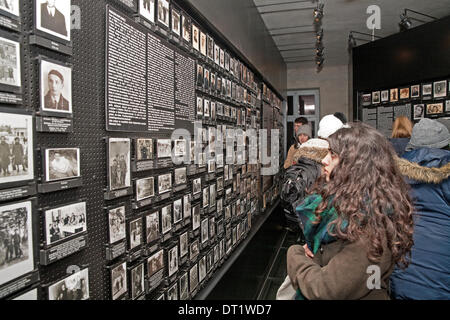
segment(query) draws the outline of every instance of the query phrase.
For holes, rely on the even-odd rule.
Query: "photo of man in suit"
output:
[[[71,110],[70,109],[70,105],[68,100],[64,98],[62,92],[64,88],[64,77],[59,71],[52,69],[48,74],[48,91],[44,98],[44,108],[47,109],[67,111]]]
[[[64,0],[47,0],[43,2],[41,1],[40,7],[36,8],[40,10],[39,16],[40,20],[37,24],[37,28],[54,35],[64,39],[70,41],[70,31],[66,23],[66,16],[70,14],[70,1]],[[63,4],[65,10],[67,6],[67,12],[63,11],[63,12],[60,11]],[[57,9],[56,4],[59,4],[58,8]]]

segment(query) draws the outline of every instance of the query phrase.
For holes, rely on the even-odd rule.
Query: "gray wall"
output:
[[[277,48],[252,0],[187,0],[193,6],[208,20],[213,24],[215,28],[233,44],[247,59],[280,94],[285,95],[287,86],[286,66]]]

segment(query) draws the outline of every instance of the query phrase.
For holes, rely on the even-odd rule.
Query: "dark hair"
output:
[[[308,124],[308,120],[304,117],[300,117],[294,120],[296,121],[293,121],[297,124],[300,124],[300,122],[303,126],[304,125]]]
[[[320,214],[330,205],[334,206],[338,214],[338,218],[329,224],[329,231],[337,237],[353,242],[363,238],[367,240],[368,259],[374,263],[379,263],[383,253],[383,244],[385,239],[392,256],[393,261],[401,267],[406,267],[409,263],[405,256],[410,255],[413,244],[413,208],[409,194],[409,187],[404,181],[393,156],[395,152],[387,139],[380,133],[373,128],[363,123],[354,123],[348,128],[342,128],[329,137],[330,151],[339,157],[339,162],[330,175],[330,181],[325,184],[325,177],[321,177],[311,192],[321,194],[323,201],[315,212],[319,220]]]
[[[348,122],[346,116],[341,112],[337,112],[333,115],[340,120],[341,120],[342,123],[345,124]]]

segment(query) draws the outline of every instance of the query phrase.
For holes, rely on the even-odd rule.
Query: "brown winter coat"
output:
[[[391,252],[384,243],[384,252],[378,265],[380,267],[381,289],[369,289],[368,284],[374,284],[373,277],[373,271],[368,271],[368,267],[374,265],[367,257],[367,249],[363,239],[353,243],[343,240],[338,240],[332,243],[322,246],[313,259],[306,257],[304,248],[298,245],[291,246],[288,251],[287,256],[287,264],[288,274],[295,290],[299,288],[304,297],[309,300],[356,300],[360,299],[369,300],[388,300],[389,296],[387,292],[389,277],[394,269]]]
[[[293,159],[295,153],[298,149],[296,148],[296,144],[293,144],[288,151],[284,165],[284,169],[288,169],[290,167],[294,164],[294,160]]]

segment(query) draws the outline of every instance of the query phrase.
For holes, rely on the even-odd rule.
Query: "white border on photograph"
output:
[[[136,201],[139,201],[153,197],[155,194],[154,181],[154,177],[146,177],[148,178],[144,178],[136,180]],[[151,195],[147,196],[139,197],[139,194],[138,185],[140,181],[144,181],[146,180],[151,181],[152,187],[152,191]]]
[[[72,68],[59,64],[44,60],[41,60],[40,71],[40,102],[41,110],[47,112],[64,113],[71,114],[73,113],[72,106]],[[48,79],[48,74],[50,70],[54,70],[58,72],[62,75],[64,79],[62,82],[63,87],[59,98],[61,103],[61,99],[66,100],[68,105],[68,110],[50,108],[46,107],[46,96],[49,95],[48,97],[51,99],[49,88]]]
[[[139,0],[139,14],[150,22],[155,23],[155,0],[147,0],[150,2],[150,6],[149,10],[144,9],[144,4],[145,0]]]
[[[74,237],[78,235],[87,231],[87,219],[86,202],[80,202],[45,210],[45,219],[46,241],[46,245],[53,245],[60,242]],[[63,212],[64,210],[73,212],[76,208],[78,214],[80,210],[84,215],[84,220],[85,218],[84,224],[81,231],[73,232],[72,231],[72,235],[62,238],[53,242],[51,240],[51,236],[49,228],[50,223],[52,223],[52,214],[59,211]],[[79,230],[79,226],[77,225],[77,226]],[[60,231],[63,233],[65,231]]]
[[[20,43],[3,37],[0,37],[0,41],[3,41],[14,46],[15,49],[16,63],[15,67],[17,72],[14,75],[15,83],[10,83],[1,81],[0,84],[8,85],[17,87],[21,88],[21,56]]]
[[[42,26],[41,8],[44,7],[41,5],[46,4],[47,0],[35,0],[36,23],[35,25],[37,30],[38,30],[56,37],[62,39],[66,41],[71,41],[71,0],[55,1],[55,8],[59,13],[64,15],[65,26],[67,35],[62,34],[49,29]]]
[[[50,149],[45,149],[45,174],[46,182],[51,182],[65,180],[78,178],[81,176],[80,167],[80,149],[78,148],[52,148]],[[67,150],[76,150],[77,156],[77,160],[76,158],[77,164],[77,172],[78,174],[72,177],[60,178],[54,179],[50,179],[50,166],[49,159],[50,151],[58,151],[58,150],[62,151]]]

